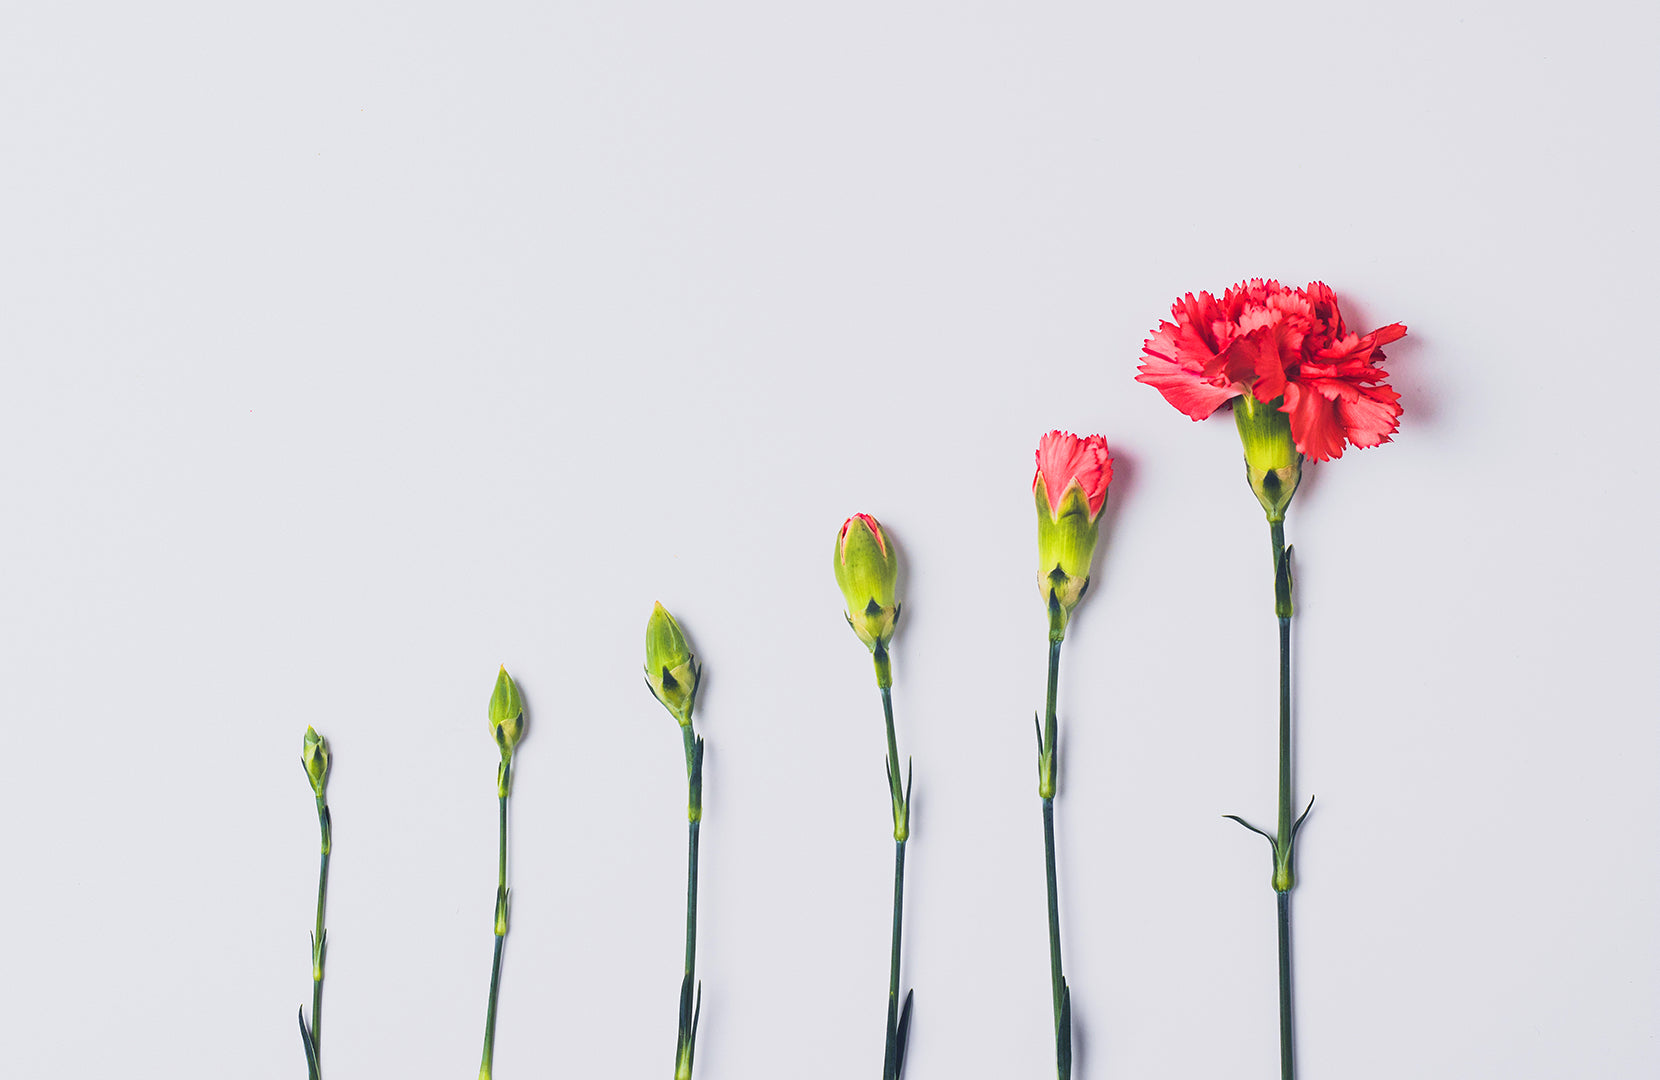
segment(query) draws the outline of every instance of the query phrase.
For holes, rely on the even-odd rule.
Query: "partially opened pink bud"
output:
[[[1036,453],[1037,468],[1032,486],[1039,520],[1039,592],[1050,608],[1051,636],[1058,641],[1063,634],[1067,620],[1088,587],[1093,552],[1113,470],[1107,442],[1101,435],[1080,436],[1057,430],[1043,436]]]
[[[838,531],[833,565],[836,581],[844,596],[848,622],[860,639],[873,651],[885,648],[893,634],[898,615],[896,596],[897,556],[881,525],[873,516],[861,513],[848,518]]]

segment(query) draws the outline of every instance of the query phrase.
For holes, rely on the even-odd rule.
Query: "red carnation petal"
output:
[[[1335,459],[1342,455],[1345,439],[1344,429],[1338,414],[1338,403],[1328,399],[1315,389],[1292,382],[1286,388],[1284,405],[1281,410],[1289,415],[1292,436],[1298,450],[1315,461]]]
[[[1367,448],[1388,442],[1397,430],[1401,409],[1398,404],[1399,394],[1388,386],[1362,387],[1355,401],[1343,400],[1338,401],[1338,412],[1350,442],[1358,448]]]
[[[1236,382],[1250,385],[1253,393],[1260,401],[1269,402],[1283,393],[1286,385],[1285,363],[1271,329],[1263,328],[1237,340],[1232,349],[1239,362],[1229,366]]]
[[[1055,429],[1042,437],[1036,452],[1037,471],[1034,476],[1034,491],[1039,483],[1043,484],[1052,515],[1058,514],[1061,498],[1072,484],[1077,483],[1085,494],[1091,518],[1100,513],[1112,476],[1112,463],[1106,440],[1099,434],[1081,437]]]
[[[886,549],[885,536],[879,523],[871,514],[857,513],[845,520],[838,534],[838,542],[841,559],[844,566],[846,565],[846,537],[849,530],[855,520],[862,521],[873,534],[878,544],[880,553],[886,558]]]
[[[1150,357],[1140,366],[1136,381],[1156,388],[1169,403],[1195,421],[1205,419],[1224,403],[1240,393],[1239,389],[1231,386],[1219,387],[1205,380],[1201,375],[1167,359]]]

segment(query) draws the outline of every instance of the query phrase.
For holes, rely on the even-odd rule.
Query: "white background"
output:
[[[1076,996],[1080,1078],[1273,1077],[1278,1061],[1268,848],[1220,817],[1274,815],[1274,639],[1267,537],[1226,415],[1196,426],[1132,378],[1141,341],[1179,293],[1258,275],[1333,283],[1354,326],[1410,325],[1388,363],[1407,410],[1396,443],[1313,468],[1296,500],[1298,797],[1315,793],[1295,907],[1301,1062],[1307,1078],[1653,1077],[1660,1066],[1660,821],[1653,431],[1657,16],[1651,4],[567,4],[76,4],[10,11],[0,51],[4,161],[0,422],[5,979],[0,984],[0,1067],[10,1077],[303,1077],[294,1010],[307,999],[317,831],[298,752],[307,723],[333,742],[335,847],[323,1052],[328,1077],[470,1077],[477,1063],[490,961],[496,803],[485,706],[498,662],[520,677],[531,712],[513,805],[514,915],[502,995],[497,1077],[669,1076],[681,958],[685,778],[677,730],[640,683],[645,618],[657,598],[679,614],[708,670],[698,723],[708,738],[699,1078],[876,1077],[881,1063],[891,859],[880,715],[867,655],[843,623],[829,565],[834,530],[855,509],[880,516],[905,557],[895,690],[902,751],[917,762],[904,981],[917,989],[910,1078],[1053,1076],[1032,711],[1041,704],[1044,652],[1029,484],[1036,438],[1052,426],[1107,434],[1118,462],[1096,570],[1062,662],[1063,786],[1058,808],[1066,965]]]

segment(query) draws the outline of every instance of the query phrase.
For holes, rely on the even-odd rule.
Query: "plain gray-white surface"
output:
[[[1196,426],[1132,378],[1141,342],[1179,293],[1260,275],[1333,284],[1353,325],[1409,324],[1387,365],[1406,407],[1396,443],[1311,468],[1288,525],[1298,556],[1297,791],[1320,798],[1304,836],[1295,908],[1301,1063],[1308,1079],[1650,1077],[1660,1071],[1660,817],[1652,378],[1656,289],[1656,10],[1651,4],[159,4],[16,8],[1,40],[0,708],[5,719],[0,1070],[10,1077],[303,1077],[295,1009],[307,999],[317,829],[298,754],[307,723],[332,740],[335,849],[323,1049],[327,1077],[467,1077],[477,1066],[490,961],[496,802],[485,707],[498,663],[520,678],[530,709],[513,806],[514,914],[502,994],[497,1077],[669,1076],[681,958],[685,777],[675,724],[640,684],[644,623],[655,599],[678,614],[706,665],[700,1079],[873,1078],[881,1068],[891,864],[879,704],[865,651],[843,623],[829,562],[835,528],[854,510],[879,515],[905,557],[895,694],[901,747],[917,771],[904,978],[917,992],[908,1078],[1053,1076],[1033,711],[1043,703],[1044,619],[1036,588],[1031,453],[1047,428],[1105,433],[1118,461],[1094,583],[1064,652],[1059,874],[1082,1079],[1277,1076],[1273,909],[1266,845],[1220,817],[1273,818],[1275,646],[1267,536],[1226,415]]]

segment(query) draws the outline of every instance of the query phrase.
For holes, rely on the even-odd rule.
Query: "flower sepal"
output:
[[[1265,403],[1247,392],[1234,400],[1233,413],[1244,451],[1248,483],[1264,509],[1270,522],[1282,522],[1290,502],[1300,482],[1303,456],[1297,449],[1292,434],[1289,416],[1280,409],[1282,398]]]

